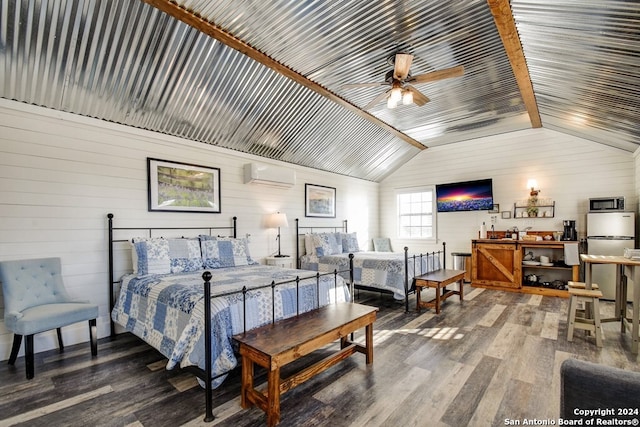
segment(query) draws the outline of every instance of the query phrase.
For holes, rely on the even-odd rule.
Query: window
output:
[[[435,190],[432,185],[431,187],[426,187],[402,190],[397,193],[398,221],[398,238],[414,238],[431,239],[435,238],[436,233],[435,220]]]

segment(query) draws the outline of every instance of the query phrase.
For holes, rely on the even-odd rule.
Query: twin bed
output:
[[[409,254],[407,246],[402,253],[388,252],[376,252],[360,250],[357,234],[348,232],[346,219],[337,226],[302,226],[296,218],[296,227],[297,241],[296,254],[298,261],[298,267],[302,269],[323,272],[338,270],[347,270],[351,262],[353,263],[353,285],[355,289],[361,289],[392,294],[395,299],[405,303],[405,312],[409,310],[408,303],[409,295],[416,291],[413,282],[413,277],[437,270],[446,268],[445,243],[442,250],[424,254]],[[353,255],[352,261],[349,255]]]

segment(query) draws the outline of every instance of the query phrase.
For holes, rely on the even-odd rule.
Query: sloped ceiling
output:
[[[0,0],[0,97],[165,133],[252,154],[373,181],[381,181],[426,147],[530,128],[540,125],[633,152],[640,142],[638,90],[640,79],[640,13],[637,2],[616,1],[492,0],[429,1],[327,0],[199,0],[171,2],[167,0],[48,0]],[[386,60],[400,50],[413,54],[412,75],[463,65],[465,76],[418,85],[418,89],[431,99],[425,106],[404,105],[389,110],[383,102],[364,112],[363,107],[385,89],[378,87],[344,89],[346,83],[381,82],[392,66]]]

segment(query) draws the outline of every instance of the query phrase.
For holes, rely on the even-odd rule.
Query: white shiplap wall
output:
[[[503,230],[515,226],[521,229],[531,226],[533,230],[562,230],[562,221],[566,219],[576,219],[580,238],[585,236],[587,203],[590,197],[621,195],[626,197],[628,206],[635,208],[639,203],[636,188],[636,161],[633,154],[547,129],[533,129],[452,144],[445,147],[436,147],[425,150],[380,184],[381,233],[394,238],[394,247],[407,245],[414,250],[432,250],[435,244],[425,241],[398,241],[396,232],[395,189],[413,186],[417,184],[428,185],[488,178],[492,178],[495,203],[500,204],[500,210],[513,210],[514,201],[528,198],[527,179],[536,178],[541,192],[539,198],[550,198],[556,201],[555,217],[531,219],[502,219],[500,214],[490,214],[486,211],[478,212],[441,213],[437,215],[438,244],[446,240],[448,253],[452,251],[471,252],[471,239],[478,237],[478,231],[483,221],[490,229],[492,217],[496,217],[495,230]]]
[[[115,226],[181,226],[230,225],[232,216],[238,216],[238,235],[250,234],[252,257],[260,259],[277,251],[275,231],[263,228],[265,215],[278,211],[287,213],[290,227],[282,230],[282,253],[295,255],[295,218],[301,218],[301,224],[334,225],[347,218],[350,231],[357,231],[361,245],[365,247],[373,236],[378,234],[378,184],[284,163],[271,161],[212,146],[87,118],[0,99],[0,260],[61,256],[66,286],[74,297],[100,304],[99,333],[101,337],[108,334],[107,213],[115,213]],[[221,171],[222,214],[147,212],[147,157],[218,167]],[[296,169],[297,183],[293,188],[285,189],[243,183],[243,165],[255,161]],[[304,219],[305,182],[337,188],[337,219]],[[63,328],[66,343],[71,344],[89,340],[86,324]],[[0,360],[8,359],[12,337],[0,320]],[[56,347],[55,333],[37,334],[35,344],[36,352]],[[4,306],[0,298],[0,313]]]

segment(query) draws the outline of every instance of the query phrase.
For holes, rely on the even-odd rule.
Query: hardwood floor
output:
[[[358,302],[380,307],[374,330],[374,364],[366,367],[364,355],[355,355],[282,396],[282,426],[478,426],[505,425],[505,419],[557,419],[559,411],[559,367],[562,361],[572,357],[638,371],[637,357],[630,353],[630,334],[620,335],[618,323],[604,323],[604,347],[598,350],[593,339],[578,330],[572,343],[566,341],[566,299],[471,288],[467,284],[464,303],[456,297],[446,300],[440,316],[428,309],[417,315],[413,296],[410,314],[404,312],[404,306],[383,295],[361,292]],[[191,374],[163,369],[166,361],[153,349],[132,335],[124,334],[113,341],[105,338],[99,342],[98,358],[91,360],[89,343],[68,347],[63,355],[55,350],[36,354],[36,379],[27,382],[24,372],[24,358],[19,358],[14,367],[0,363],[0,426],[17,425],[79,426],[94,425],[117,426],[195,426],[200,425],[265,426],[265,414],[257,408],[243,410],[239,405],[240,370],[236,369],[214,394],[216,421],[204,424],[204,393]],[[320,359],[321,352],[287,367],[293,369]],[[601,311],[608,317],[613,311],[613,303],[604,303]],[[356,340],[364,340],[364,332],[358,332]]]

